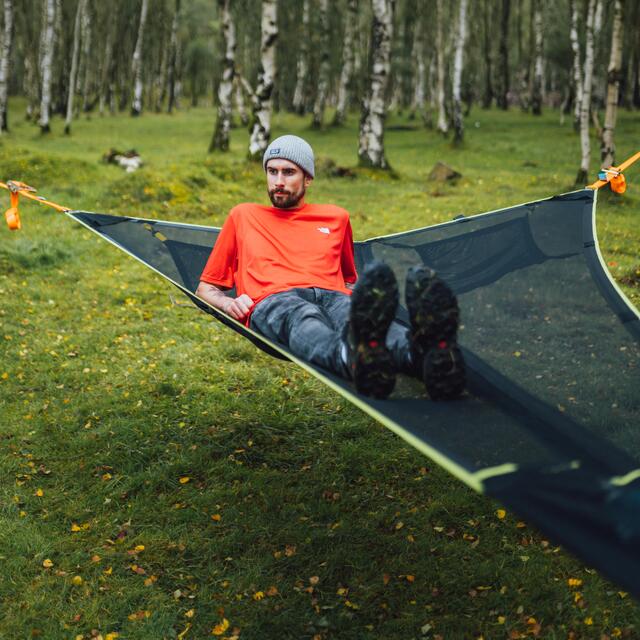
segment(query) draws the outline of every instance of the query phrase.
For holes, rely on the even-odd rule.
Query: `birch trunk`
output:
[[[359,136],[359,162],[361,166],[385,169],[389,168],[384,152],[384,122],[386,115],[385,96],[388,84],[391,65],[391,46],[393,27],[393,16],[394,0],[372,0],[373,18],[371,48],[371,56],[372,64],[368,94],[363,103],[362,113]]]
[[[316,98],[314,103],[312,125],[312,129],[319,129],[322,127],[327,94],[328,89],[329,63],[329,4],[328,0],[319,0],[319,5],[322,43],[321,48],[321,59],[318,77],[318,84]]]
[[[113,101],[113,85],[112,81],[113,71],[112,65],[113,51],[113,37],[114,29],[110,24],[107,30],[104,54],[102,61],[100,84],[99,107],[99,112],[100,116],[104,116],[105,104],[109,102],[110,108]]]
[[[346,117],[346,112],[348,107],[349,87],[353,72],[354,61],[355,35],[358,7],[358,0],[349,0],[347,10],[345,30],[343,45],[342,66],[339,84],[336,111],[334,116],[333,125],[338,126],[344,124]]]
[[[233,88],[235,72],[235,59],[236,41],[235,26],[230,8],[231,0],[219,0],[219,7],[221,14],[222,40],[225,47],[224,57],[222,63],[223,73],[218,89],[218,110],[216,123],[213,136],[209,148],[209,152],[217,149],[223,151],[229,151],[229,137],[231,125],[232,105]]]
[[[589,170],[590,160],[589,117],[590,113],[593,71],[594,45],[594,21],[596,10],[596,2],[600,0],[589,0],[587,12],[586,31],[586,41],[583,88],[580,117],[580,130],[581,150],[582,154],[581,161],[581,165],[576,178],[576,185],[583,185],[587,180]]]
[[[508,97],[510,85],[509,70],[509,27],[510,5],[510,0],[503,0],[502,5],[501,23],[499,53],[499,68],[500,86],[498,94],[496,98],[497,106],[503,110],[507,110],[509,106],[509,102]]]
[[[131,112],[131,116],[139,116],[142,111],[142,95],[143,91],[142,74],[142,62],[143,42],[145,25],[148,7],[148,0],[142,0],[142,5],[141,9],[139,26],[136,44],[132,62],[132,74],[134,81],[134,88]]]
[[[543,44],[542,21],[541,0],[535,0],[534,9],[533,24],[535,47],[535,57],[531,98],[531,107],[533,115],[541,115],[542,111],[542,94],[543,72]]]
[[[262,155],[267,148],[270,137],[272,106],[272,97],[276,67],[275,55],[276,51],[275,46],[278,34],[277,19],[277,0],[262,0],[261,35],[261,64],[259,70],[253,110],[253,123],[249,143],[249,157],[255,159],[261,159]]]
[[[492,1],[484,0],[483,14],[484,20],[483,39],[483,43],[485,62],[485,78],[483,99],[482,103],[482,107],[486,109],[490,108],[492,104],[494,95],[492,80],[493,73],[492,69],[491,42],[491,11]]]
[[[300,115],[304,115],[307,103],[305,90],[306,86],[308,70],[308,60],[309,52],[308,48],[309,36],[310,0],[304,0],[303,7],[302,30],[302,35],[297,63],[297,70],[296,83],[292,105],[294,112]]]
[[[578,0],[570,0],[571,25],[570,32],[570,38],[573,55],[573,80],[575,93],[574,102],[574,127],[575,131],[579,131],[580,127],[580,113],[582,100],[583,86],[581,66],[580,46],[578,36],[578,10],[577,6]]]
[[[436,31],[437,78],[437,99],[438,111],[437,130],[445,136],[448,132],[448,124],[446,116],[445,103],[445,75],[444,52],[443,27],[444,25],[444,5],[443,0],[437,0],[436,11],[436,20],[437,24]]]
[[[608,81],[605,120],[603,129],[601,145],[601,160],[603,169],[615,165],[615,155],[614,132],[615,128],[620,84],[622,70],[623,12],[622,0],[615,0],[610,58],[607,75]]]
[[[169,95],[167,109],[168,113],[172,113],[173,109],[176,105],[176,99],[177,95],[176,88],[178,73],[179,49],[178,31],[179,25],[181,0],[176,0],[176,7],[173,18],[171,30],[170,47],[171,52],[170,57],[168,81],[168,91]]]
[[[8,129],[7,103],[9,72],[9,65],[12,43],[14,13],[13,0],[4,0],[4,28],[2,36],[0,55],[0,134]]]
[[[40,116],[39,124],[42,133],[46,133],[50,132],[50,116],[51,94],[52,70],[52,64],[54,49],[55,4],[55,0],[45,0],[45,22],[43,25],[43,32],[42,42],[43,48],[41,58],[41,93]]]
[[[236,107],[242,126],[248,125],[249,119],[246,107],[242,84],[236,77],[235,84],[234,95]]]
[[[166,86],[168,58],[168,48],[163,46],[161,53],[160,64],[156,75],[155,86],[155,100],[154,109],[156,113],[161,113],[166,95]],[[163,27],[162,32],[163,41],[165,36],[165,30]]]
[[[82,16],[82,48],[84,64],[82,95],[82,112],[86,112],[90,110],[89,99],[92,69],[91,62],[91,38],[92,34],[91,31],[92,26],[91,23],[90,4],[86,2]]]
[[[86,0],[79,0],[76,12],[74,27],[73,45],[71,65],[69,79],[67,103],[65,124],[64,133],[68,135],[71,131],[71,124],[73,117],[73,108],[76,86],[76,79],[80,48],[80,36],[82,16],[85,9]]]
[[[425,73],[426,69],[425,65],[424,52],[423,22],[419,14],[415,27],[415,30],[412,57],[415,62],[415,69],[414,88],[409,116],[409,119],[414,119],[417,112],[419,111],[424,124],[427,122],[425,106]]]
[[[460,0],[459,8],[458,25],[452,84],[453,110],[454,144],[458,144],[462,143],[464,134],[464,128],[461,104],[461,82],[463,63],[463,55],[466,38],[466,20],[467,0]]]

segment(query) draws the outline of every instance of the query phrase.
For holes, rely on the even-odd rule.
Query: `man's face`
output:
[[[306,175],[300,167],[291,161],[284,159],[274,159],[268,161],[266,167],[268,193],[273,206],[282,209],[288,209],[298,206],[302,203],[307,188],[311,182],[312,178]]]

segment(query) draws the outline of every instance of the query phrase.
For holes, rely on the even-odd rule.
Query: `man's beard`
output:
[[[274,207],[282,209],[286,209],[294,207],[300,202],[306,193],[306,189],[303,188],[299,193],[295,194],[285,190],[269,190],[268,193],[270,199]],[[283,194],[276,199],[276,193]]]

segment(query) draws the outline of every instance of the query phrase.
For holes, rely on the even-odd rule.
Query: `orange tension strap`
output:
[[[72,210],[35,195],[36,190],[23,182],[15,181],[7,181],[7,183],[0,182],[0,187],[10,191],[10,208],[5,211],[5,218],[10,230],[20,230],[21,224],[18,207],[20,195],[63,212]]]
[[[615,193],[624,193],[626,189],[626,182],[622,171],[623,171],[635,162],[640,159],[640,152],[637,152],[636,154],[629,158],[617,167],[609,167],[611,168],[601,170],[599,174],[599,180],[586,187],[596,190],[609,183],[611,188]]]

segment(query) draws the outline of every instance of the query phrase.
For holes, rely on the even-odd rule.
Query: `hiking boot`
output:
[[[434,400],[453,399],[461,394],[465,387],[465,369],[463,357],[456,343],[459,318],[459,310],[456,296],[446,283],[442,281],[432,269],[422,265],[409,269],[406,280],[406,302],[411,324],[409,332],[409,344],[417,376],[423,380],[430,397]]]
[[[394,389],[396,376],[395,366],[391,353],[385,343],[388,329],[395,316],[398,303],[398,286],[393,272],[389,266],[381,262],[375,262],[366,268],[359,278],[351,296],[350,317],[347,327],[348,367],[356,389],[362,394],[382,399],[388,397]]]

